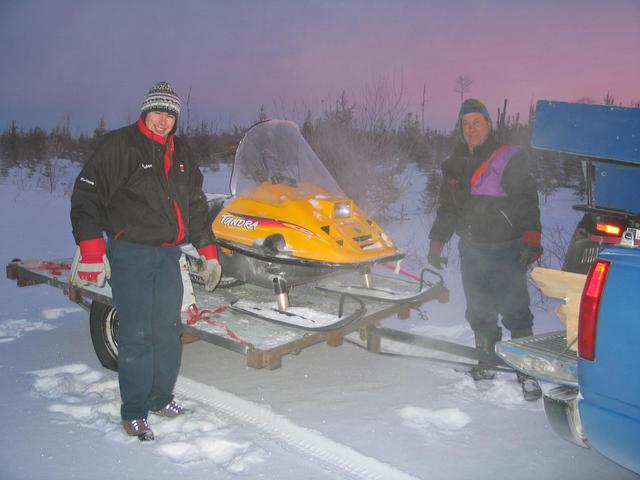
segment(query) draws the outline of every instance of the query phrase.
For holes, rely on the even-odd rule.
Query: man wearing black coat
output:
[[[458,234],[462,278],[467,306],[465,316],[474,332],[476,347],[491,353],[502,336],[502,330],[498,323],[499,317],[514,339],[532,334],[533,316],[530,310],[526,276],[527,266],[538,259],[542,253],[540,216],[536,182],[531,170],[526,153],[519,148],[498,142],[493,134],[491,119],[483,103],[475,99],[466,99],[459,111],[457,127],[459,140],[452,155],[443,163],[437,215],[430,232],[429,264],[442,269],[441,252],[454,233]],[[540,398],[541,390],[533,378],[518,375],[525,397],[528,401]],[[492,379],[495,375],[481,362],[470,371],[475,380]]]

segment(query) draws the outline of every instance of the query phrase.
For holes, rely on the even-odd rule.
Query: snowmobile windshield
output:
[[[332,195],[345,196],[334,179],[303,137],[298,127],[294,122],[282,120],[269,120],[253,126],[244,136],[236,152],[230,186],[232,196],[247,191],[258,186],[264,182],[287,184],[294,187],[302,183],[314,184]]]

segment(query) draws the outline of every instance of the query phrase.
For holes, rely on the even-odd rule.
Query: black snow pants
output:
[[[462,279],[466,302],[466,319],[475,333],[492,337],[497,336],[501,330],[497,323],[501,315],[502,324],[510,331],[528,329],[532,327],[533,316],[529,308],[530,299],[527,288],[526,271],[526,262],[523,258],[523,245],[520,239],[488,244],[482,244],[461,240],[459,245]]]

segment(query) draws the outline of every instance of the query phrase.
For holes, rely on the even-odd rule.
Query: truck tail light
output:
[[[589,272],[581,298],[578,329],[578,352],[580,357],[591,361],[595,360],[595,355],[596,335],[599,306],[610,263],[609,261],[599,259],[594,262]]]
[[[621,236],[622,230],[620,226],[614,224],[606,223],[596,223],[596,231],[603,233],[607,235],[617,236],[617,237]]]

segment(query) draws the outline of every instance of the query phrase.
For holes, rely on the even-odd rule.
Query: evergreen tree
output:
[[[93,139],[97,141],[104,135],[109,131],[106,126],[106,122],[104,118],[104,116],[101,116],[99,120],[98,125],[94,130],[93,135]]]

